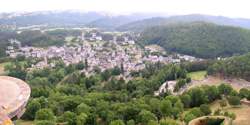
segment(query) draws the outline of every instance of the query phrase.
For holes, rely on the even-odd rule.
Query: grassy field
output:
[[[194,72],[188,73],[188,76],[191,77],[192,80],[203,80],[205,77],[207,73],[206,71],[196,71],[198,72]]]
[[[17,120],[16,122],[15,120],[15,125],[34,125],[33,121],[27,121],[21,120]]]
[[[250,106],[244,105],[239,106],[241,107],[232,107],[228,105],[228,106],[223,108],[223,112],[224,111],[232,112],[236,114],[236,118],[233,122],[233,125],[249,125],[250,121],[250,116],[249,114],[250,110]],[[220,108],[219,101],[216,101],[210,105],[213,112],[217,109],[219,109]]]

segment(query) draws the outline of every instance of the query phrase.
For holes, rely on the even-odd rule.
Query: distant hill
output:
[[[214,16],[204,15],[194,14],[192,15],[173,16],[166,18],[160,17],[156,17],[148,19],[138,21],[126,24],[117,28],[117,30],[124,31],[141,31],[144,29],[154,26],[165,25],[175,23],[185,22],[183,23],[191,22],[195,22],[199,21],[215,23],[215,24],[233,26],[246,28],[250,28],[250,19],[244,19],[230,18],[219,16]]]
[[[116,29],[116,28],[126,24],[134,22],[145,19],[153,17],[153,15],[149,14],[148,15],[142,14],[131,14],[131,15],[115,16],[107,16],[93,21],[87,24],[86,26],[92,27],[96,27],[104,29],[114,29],[112,30]]]
[[[11,25],[15,24],[18,26],[25,26],[38,25],[59,26],[82,26],[95,27],[105,29],[114,29],[122,25],[141,20],[155,16],[162,16],[161,14],[153,13],[146,13],[148,14],[141,13],[137,13],[126,15],[116,15],[99,12],[94,12],[62,11],[42,11],[42,12],[20,13],[0,13],[0,24],[4,24]]]
[[[194,14],[192,15],[173,16],[169,16],[164,14],[156,13],[136,13],[125,15],[117,15],[109,14],[101,12],[92,12],[70,11],[40,11],[42,12],[19,13],[0,13],[0,25],[4,24],[11,25],[15,24],[18,26],[44,25],[53,26],[83,26],[100,28],[105,29],[110,29],[122,31],[141,31],[146,28],[153,26],[164,25],[175,23],[186,22],[193,22],[200,21],[209,22],[221,25],[240,26],[238,27],[250,28],[250,19],[240,19],[230,18],[219,16],[214,16]]]
[[[68,11],[70,12],[65,11],[59,12],[53,12],[47,11],[49,12],[42,12],[24,13],[18,14],[14,13],[6,14],[2,14],[1,18],[0,19],[0,24],[10,24],[8,25],[16,24],[17,26],[21,26],[40,25],[45,24],[51,26],[59,26],[80,25],[84,25],[98,19],[105,17],[105,15],[100,13],[94,12],[74,12]]]
[[[153,26],[157,26],[169,24],[169,23],[166,18],[160,17],[155,17],[147,19],[146,19],[134,22],[129,23],[121,26],[117,28],[117,30],[122,31],[141,31],[145,29]]]
[[[250,30],[235,27],[227,26],[223,26],[210,23],[202,22],[194,22],[190,23],[180,23],[172,24],[164,26],[157,26],[149,28],[145,30],[141,33],[140,43],[143,45],[152,44],[157,44],[169,51],[177,52],[203,58],[215,58],[220,56],[225,57],[245,53],[250,51]]]

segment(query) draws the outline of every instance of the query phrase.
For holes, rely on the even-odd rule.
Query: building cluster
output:
[[[82,32],[80,39],[83,41],[91,41],[89,42],[98,41],[104,41],[113,42],[124,45],[131,44],[135,44],[135,40],[134,42],[132,35],[130,34],[125,33],[119,34],[114,33],[110,32],[101,32],[97,30],[90,29],[86,29],[88,30]]]
[[[14,58],[19,55],[27,57],[38,58],[42,60],[36,64],[31,67],[34,68],[39,68],[52,67],[56,65],[52,62],[47,60],[60,58],[66,65],[80,63],[78,62],[83,62],[88,64],[88,68],[87,72],[91,72],[97,67],[101,69],[101,71],[112,68],[117,67],[122,67],[126,73],[133,71],[137,71],[145,68],[145,63],[148,62],[154,63],[158,62],[167,63],[179,63],[182,59],[192,61],[196,59],[196,58],[189,56],[184,56],[178,55],[178,59],[171,55],[167,56],[159,55],[154,55],[150,54],[146,54],[147,50],[143,49],[135,44],[135,43],[130,37],[126,35],[122,36],[113,36],[110,41],[104,41],[100,33],[96,33],[94,32],[87,35],[83,34],[79,37],[83,43],[79,44],[75,44],[74,46],[69,46],[65,45],[60,47],[52,46],[46,48],[26,47],[22,47],[20,42],[14,39],[10,40],[10,46],[8,46],[6,52],[9,56]]]

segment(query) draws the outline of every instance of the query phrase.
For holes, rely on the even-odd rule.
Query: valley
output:
[[[31,13],[8,13],[0,16],[0,75],[14,77],[25,81],[31,89],[30,97],[25,110],[19,119],[12,119],[16,125],[144,125],[190,125],[192,120],[209,117],[216,119],[204,120],[218,125],[223,122],[227,122],[231,125],[248,125],[250,121],[248,116],[250,97],[250,40],[249,19],[243,19],[194,14],[186,15],[165,16],[154,14],[111,15],[95,12],[54,12],[46,11],[42,13],[37,12]],[[7,109],[3,104],[0,108]],[[0,85],[6,84],[0,81]],[[0,125],[2,121],[0,116]]]

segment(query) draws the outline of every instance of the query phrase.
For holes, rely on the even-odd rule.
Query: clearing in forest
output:
[[[206,71],[198,71],[196,72],[192,72],[188,73],[188,76],[193,80],[203,80],[205,77],[207,73]]]

